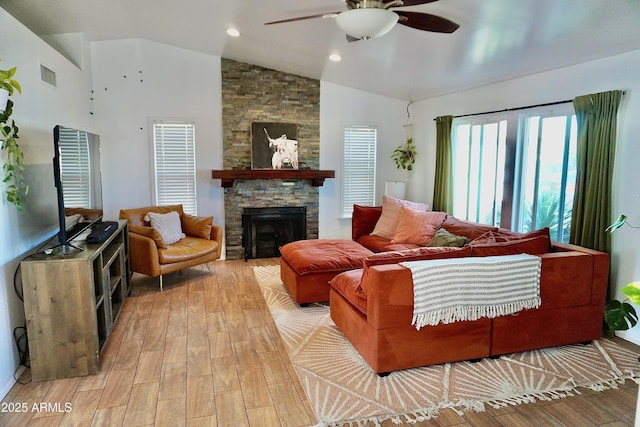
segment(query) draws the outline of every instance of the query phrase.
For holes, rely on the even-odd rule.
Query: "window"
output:
[[[196,215],[197,211],[196,202],[195,136],[195,127],[194,123],[174,122],[153,122],[153,141],[155,173],[154,177],[155,191],[155,204],[162,205],[182,204],[185,213]]]
[[[373,206],[375,202],[376,151],[377,141],[377,129],[373,126],[349,125],[344,127],[343,144],[343,168],[342,191],[342,217],[348,218],[352,216],[354,204]]]
[[[568,242],[576,173],[576,152],[577,126],[574,113],[566,112],[570,107],[561,107],[555,111],[538,111],[532,110],[495,117],[490,116],[455,119],[452,132],[454,205],[452,214],[459,218],[513,229],[524,233],[549,226],[552,240]]]
[[[61,164],[61,179],[64,190],[64,205],[68,207],[92,208],[92,203],[90,166],[89,147],[88,136],[86,132],[60,127],[59,144]]]

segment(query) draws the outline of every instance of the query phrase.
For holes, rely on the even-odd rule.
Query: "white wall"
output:
[[[614,180],[612,219],[624,212],[632,225],[640,226],[640,188],[638,184],[638,161],[640,157],[640,144],[637,139],[640,132],[640,81],[637,71],[640,67],[640,50],[629,53],[516,79],[423,101],[416,104],[417,127],[416,132],[418,146],[428,155],[420,157],[414,184],[426,182],[425,201],[431,203],[434,183],[433,178],[436,128],[433,117],[450,114],[455,115],[496,110],[571,99],[577,96],[611,90],[627,90],[619,109],[618,136]],[[640,230],[625,228],[613,234],[612,263],[612,282],[617,290],[629,282],[640,279]],[[640,326],[621,336],[640,344]],[[624,299],[618,290],[617,298]]]
[[[407,123],[406,102],[322,81],[320,101],[320,169],[336,170],[336,178],[326,180],[324,185],[320,190],[319,225],[319,238],[351,238],[351,219],[339,219],[341,212],[342,145],[344,125],[352,124],[368,124],[377,126],[378,134],[376,199],[381,204],[385,181],[408,181],[409,177],[406,171],[398,170],[390,157],[394,149],[405,142],[405,131],[403,126]]]
[[[95,107],[94,113],[101,138],[105,217],[117,218],[120,209],[153,205],[152,186],[151,120],[155,118],[195,121],[196,130],[197,180],[197,202],[199,215],[214,215],[214,223],[224,225],[223,190],[211,180],[211,170],[222,168],[221,91],[221,77],[220,58],[139,39],[92,42],[92,54]]]
[[[71,63],[0,8],[0,68],[6,69],[18,66],[16,78],[22,85],[23,95],[14,95],[14,118],[20,130],[19,144],[24,152],[28,171],[36,171],[39,179],[32,187],[25,201],[25,211],[19,212],[5,200],[5,186],[0,183],[2,198],[0,202],[0,398],[4,396],[14,383],[13,376],[19,361],[13,338],[13,328],[24,325],[24,312],[23,305],[14,292],[13,277],[21,259],[36,247],[53,235],[56,230],[55,213],[57,209],[54,193],[52,164],[53,150],[52,129],[57,123],[93,131],[90,103],[91,76],[89,63],[82,63],[85,72]],[[47,85],[40,81],[40,62],[57,72],[57,89]],[[82,41],[76,45],[82,52],[76,52],[76,57],[85,59],[87,44]],[[43,199],[49,200],[46,205],[37,205],[43,212],[34,212],[35,206]],[[4,162],[4,155],[0,161]]]

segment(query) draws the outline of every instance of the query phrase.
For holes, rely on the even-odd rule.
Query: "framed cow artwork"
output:
[[[251,169],[299,169],[298,156],[297,125],[284,123],[253,122],[251,126]]]

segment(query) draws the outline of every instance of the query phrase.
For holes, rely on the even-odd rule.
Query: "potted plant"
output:
[[[11,98],[15,91],[21,92],[21,87],[18,81],[13,78],[16,72],[17,68],[15,67],[8,70],[0,70],[0,91],[8,93],[7,100],[5,105],[0,104],[0,142],[1,140],[0,152],[5,154],[6,158],[3,165],[3,169],[5,176],[3,181],[8,187],[6,191],[6,200],[15,205],[18,210],[22,210],[22,199],[28,192],[28,187],[24,182],[23,171],[24,173],[24,158],[23,153],[17,142],[19,129],[15,122],[11,117],[13,112],[13,102]]]
[[[413,137],[408,137],[405,143],[397,147],[393,152],[391,156],[395,163],[397,168],[400,169],[401,168],[410,171],[412,170],[417,154],[416,148],[413,142]]]
[[[636,325],[638,321],[638,316],[633,306],[626,301],[630,301],[637,305],[640,305],[640,282],[632,282],[621,289],[621,292],[628,297],[622,302],[615,299],[608,301],[605,306],[605,321],[610,331],[622,330],[626,330]]]
[[[618,330],[626,330],[634,326],[638,323],[638,316],[633,306],[626,301],[630,301],[637,305],[640,305],[640,282],[631,282],[620,290],[628,298],[623,301],[612,299],[607,302],[605,306],[605,312],[604,319],[610,332]],[[621,227],[625,224],[633,228],[638,228],[628,223],[626,215],[621,214],[616,221],[607,227],[606,231],[611,233]]]

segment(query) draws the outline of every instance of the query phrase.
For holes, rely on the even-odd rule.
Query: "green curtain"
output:
[[[621,91],[606,92],[581,96],[574,99],[573,103],[577,119],[578,136],[577,143],[577,169],[576,186],[571,220],[570,243],[610,253],[611,245],[611,236],[605,230],[611,220],[611,198],[616,139],[617,113],[622,95]]]
[[[446,212],[451,214],[453,209],[453,186],[452,163],[452,145],[451,136],[453,116],[441,116],[436,118],[436,153],[435,180],[433,200],[433,210]]]

